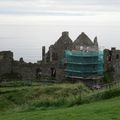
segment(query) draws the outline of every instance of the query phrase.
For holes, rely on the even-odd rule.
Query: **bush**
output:
[[[120,96],[120,88],[115,88],[117,89],[113,89],[105,91],[102,95],[103,100],[104,99],[107,99],[115,97]]]
[[[120,96],[120,88],[115,88],[117,89],[113,89],[107,90],[103,92],[96,93],[92,95],[84,97],[81,102],[83,104],[84,103],[88,103],[92,102],[97,101],[108,99]]]

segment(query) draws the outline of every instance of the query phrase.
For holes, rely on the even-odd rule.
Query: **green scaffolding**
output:
[[[66,50],[64,56],[64,61],[66,66],[65,68],[65,72],[67,77],[84,77],[99,76],[103,76],[104,70],[104,64],[103,51],[74,51]]]

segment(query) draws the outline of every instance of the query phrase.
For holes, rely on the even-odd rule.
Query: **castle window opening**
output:
[[[119,54],[117,54],[116,57],[116,59],[119,59]]]

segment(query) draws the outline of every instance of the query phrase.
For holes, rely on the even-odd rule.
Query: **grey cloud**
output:
[[[4,3],[3,7],[1,4],[0,9],[0,14],[16,14],[20,15],[23,14],[30,15],[28,14],[37,15],[70,15],[80,16],[91,15],[95,15],[94,11],[95,12],[98,12],[99,15],[99,12],[109,12],[113,11],[116,12],[120,12],[120,0],[0,0],[0,2]],[[20,4],[24,1],[26,3],[22,4]],[[13,4],[16,3],[17,1],[17,4]],[[72,11],[74,12],[71,12]]]
[[[48,15],[55,16],[89,16],[87,15],[92,16],[96,15],[96,13],[92,13],[88,12],[84,13],[85,12],[79,12],[73,11],[75,12],[68,11],[64,11],[54,10],[36,11],[33,10],[32,12],[32,10],[28,11],[24,10],[20,11],[22,10],[17,10],[17,11],[14,9],[0,9],[0,14],[7,14],[22,15],[43,15],[41,16],[45,15],[44,16]]]
[[[65,3],[70,4],[79,4],[92,5],[90,4],[94,5],[92,4],[97,5],[95,4],[100,5],[116,5],[120,4],[120,0],[45,0],[46,2],[53,1],[54,3],[58,3],[67,4]],[[31,1],[35,2],[40,1],[44,1],[42,0],[0,0],[0,2],[31,2]]]
[[[120,0],[63,0],[57,1],[57,0],[55,1],[59,3],[63,3],[72,4],[70,3],[75,4],[89,5],[116,5],[120,4]]]

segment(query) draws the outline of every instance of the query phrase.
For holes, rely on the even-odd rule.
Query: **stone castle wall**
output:
[[[5,73],[9,73],[10,72],[12,68],[13,54],[11,51],[3,51],[1,52],[0,53],[0,75]]]
[[[62,74],[61,69],[60,70],[57,64],[52,65],[54,64],[49,64],[41,63],[43,64],[31,63],[25,63],[23,59],[21,58],[20,57],[20,61],[15,61],[13,58],[13,54],[10,50],[9,52],[7,51],[2,51],[4,52],[0,52],[1,53],[0,56],[1,56],[0,63],[0,81],[2,81],[4,75],[8,74],[17,73],[19,76],[21,80],[36,80],[37,78],[37,74],[38,74],[37,70],[40,69],[41,71],[41,77],[49,77],[50,79],[51,75],[51,67],[55,67],[56,71],[56,79],[60,79],[62,75],[60,74]]]
[[[111,48],[111,50],[107,49],[104,50],[104,61],[105,71],[107,71],[111,72],[112,75],[114,80],[116,81],[120,80],[120,50],[116,50],[116,48]]]

